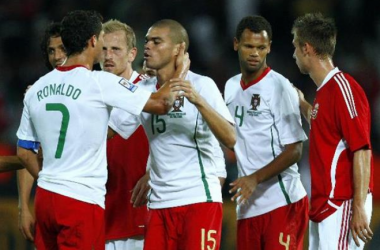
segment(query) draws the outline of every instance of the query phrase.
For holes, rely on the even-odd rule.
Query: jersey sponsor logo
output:
[[[124,78],[123,78],[119,81],[119,85],[120,84],[127,89],[132,92],[135,92],[138,87],[139,86],[135,85]]]
[[[171,118],[182,118],[182,117],[187,114],[180,109],[184,107],[184,96],[177,96],[175,101],[174,102],[173,106],[173,110],[168,113],[168,114],[170,117]]]
[[[258,110],[259,105],[260,107],[261,98],[259,94],[253,94],[251,100],[251,107],[248,111],[247,109],[247,114],[251,116],[257,116],[261,114],[263,112],[259,111]]]
[[[315,120],[317,118],[318,108],[319,110],[319,105],[317,102],[312,109],[311,116],[311,118]]]

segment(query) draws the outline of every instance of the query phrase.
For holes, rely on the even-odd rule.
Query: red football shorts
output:
[[[222,219],[222,203],[198,203],[189,205],[177,207],[161,209],[150,209],[148,213],[144,249],[145,250],[219,250],[220,246]]]
[[[64,250],[78,249],[85,250],[83,249],[105,250],[104,217],[104,209],[97,205],[84,202],[74,199],[37,187],[35,202],[36,223],[35,234],[35,245],[38,250],[53,250],[57,249]]]
[[[255,250],[259,249],[264,250],[279,250],[283,249],[292,250],[303,250],[303,244],[304,234],[308,224],[308,199],[306,196],[297,202],[276,209],[265,214],[250,218],[238,220],[237,239],[237,250]]]

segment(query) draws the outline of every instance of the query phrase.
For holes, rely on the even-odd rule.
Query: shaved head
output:
[[[158,21],[151,26],[151,28],[169,28],[170,32],[170,37],[173,43],[175,44],[179,44],[183,42],[185,42],[186,46],[185,47],[185,53],[188,49],[189,45],[189,38],[186,29],[178,22],[174,20],[168,19],[165,19]]]

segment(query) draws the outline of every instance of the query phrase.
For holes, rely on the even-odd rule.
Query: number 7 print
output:
[[[47,103],[46,106],[46,110],[49,111],[58,111],[62,113],[62,120],[59,138],[56,151],[55,156],[57,159],[61,158],[65,142],[67,130],[70,118],[70,114],[69,111],[65,105],[60,103]]]

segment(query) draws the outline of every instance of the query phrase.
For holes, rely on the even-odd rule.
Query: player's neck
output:
[[[317,87],[320,87],[323,82],[330,71],[334,69],[335,67],[331,58],[319,59],[321,58],[316,58],[312,64],[309,74],[312,80],[313,80]]]
[[[268,67],[266,64],[258,70],[254,72],[249,72],[245,70],[241,70],[242,74],[242,80],[244,84],[245,85],[246,85],[259,78]]]
[[[164,67],[166,68],[158,69],[157,72],[157,81],[160,87],[166,82],[173,78],[173,77],[175,73],[175,68],[173,67]]]
[[[94,62],[94,59],[89,57],[88,56],[85,52],[82,52],[82,53],[69,56],[64,66],[67,66],[80,65],[84,66],[90,70],[92,70]]]
[[[119,76],[124,78],[128,80],[131,80],[132,75],[133,71],[132,67],[127,67]]]

